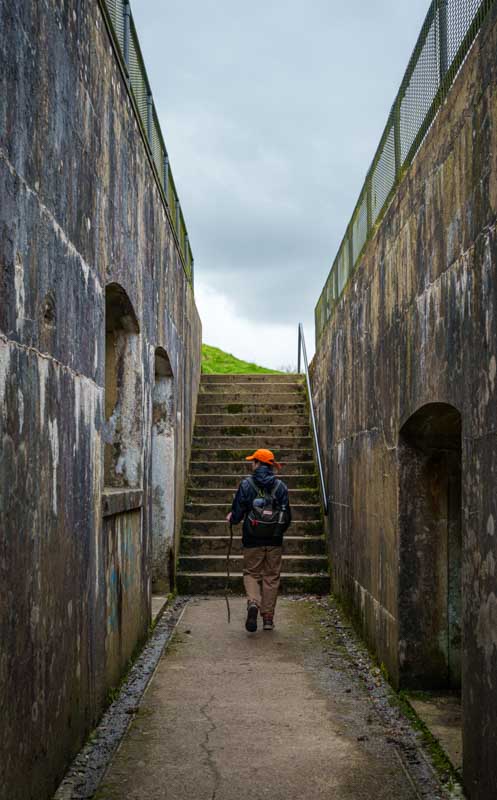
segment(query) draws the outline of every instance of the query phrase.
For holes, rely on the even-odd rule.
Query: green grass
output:
[[[278,373],[278,370],[274,370],[266,368],[238,359],[232,355],[223,351],[218,348],[203,344],[202,347],[202,373],[207,374],[231,374]]]

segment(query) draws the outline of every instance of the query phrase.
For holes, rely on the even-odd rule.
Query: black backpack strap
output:
[[[253,476],[246,476],[244,480],[248,481],[249,484],[254,491],[258,494],[259,490],[255,481],[252,477]]]
[[[271,497],[274,499],[276,495],[276,493],[278,489],[281,484],[281,481],[278,479],[276,479],[272,489],[271,492]]]

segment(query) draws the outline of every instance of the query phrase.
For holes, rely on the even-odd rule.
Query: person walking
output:
[[[274,630],[274,614],[280,582],[283,537],[291,522],[291,512],[287,485],[275,476],[275,471],[280,469],[281,465],[276,462],[272,451],[265,449],[259,449],[245,459],[252,462],[253,474],[242,480],[234,497],[231,511],[226,518],[233,526],[243,521],[242,543],[243,549],[243,576],[244,586],[247,597],[247,616],[245,626],[247,631],[256,632],[259,611],[263,621],[263,630]]]

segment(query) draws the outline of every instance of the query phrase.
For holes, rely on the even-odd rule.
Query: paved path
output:
[[[280,598],[275,631],[248,635],[244,629],[244,604],[240,598],[232,598],[232,623],[228,626],[223,598],[196,598],[189,602],[170,646],[164,654],[132,724],[94,799],[105,800],[258,800],[265,798],[276,800],[377,800],[381,799],[413,800],[419,796],[400,764],[395,748],[388,744],[387,732],[371,704],[366,686],[351,669],[350,660],[334,638],[332,629],[323,626],[323,610],[311,603]]]

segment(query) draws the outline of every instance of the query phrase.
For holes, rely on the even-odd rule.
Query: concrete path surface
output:
[[[388,739],[391,730],[375,711],[366,685],[354,669],[332,626],[324,621],[324,611],[317,603],[281,598],[276,615],[277,629],[248,635],[244,629],[245,605],[241,598],[232,598],[232,625],[227,624],[224,598],[193,598],[187,605],[172,642],[160,660],[154,676],[126,736],[114,758],[94,800],[241,800],[269,798],[273,800],[374,800],[382,798],[409,800],[419,797],[443,797],[416,786]]]

